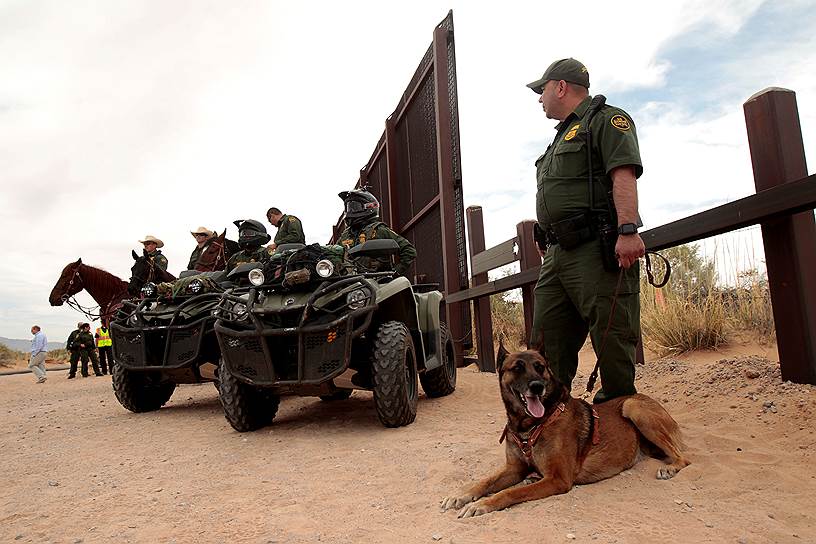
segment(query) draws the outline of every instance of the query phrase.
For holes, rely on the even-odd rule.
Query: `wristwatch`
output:
[[[620,225],[619,225],[617,230],[619,235],[630,235],[638,233],[638,225],[634,223],[625,223]]]

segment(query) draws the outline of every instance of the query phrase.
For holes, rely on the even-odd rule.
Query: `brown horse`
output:
[[[210,242],[195,263],[194,270],[201,272],[224,270],[229,257],[234,253],[239,250],[238,244],[231,240],[226,239],[226,229],[221,234]]]
[[[127,297],[127,283],[109,272],[84,264],[83,265],[81,258],[76,261],[65,266],[49,297],[49,301],[52,306],[61,306],[64,302],[82,312],[91,319],[98,317],[105,319],[110,317],[120,302]],[[81,307],[72,297],[84,289],[87,291],[99,306],[98,316],[90,309]]]

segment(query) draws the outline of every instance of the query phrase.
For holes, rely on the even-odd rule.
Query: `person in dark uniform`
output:
[[[74,345],[76,338],[80,333],[84,322],[78,322],[76,330],[75,330],[70,333],[66,343],[66,348],[70,354],[70,360],[69,358],[70,367],[68,379],[73,379],[76,375],[78,363],[80,359],[79,347]]]
[[[270,253],[274,251],[276,247],[282,244],[293,243],[298,243],[305,244],[305,237],[301,220],[290,214],[283,214],[278,208],[272,207],[267,212],[268,221],[278,229],[273,243],[266,246]]]
[[[161,240],[151,235],[147,235],[144,240],[138,241],[144,245],[144,250],[143,254],[149,259],[153,261],[158,267],[166,271],[168,266],[168,260],[162,253],[160,250],[164,245]]]
[[[94,339],[90,332],[90,323],[83,323],[79,333],[74,340],[74,344],[78,350],[81,361],[81,371],[83,377],[88,377],[88,361],[91,361],[95,376],[101,376],[99,365],[96,353]]]
[[[596,403],[635,393],[635,353],[640,331],[639,260],[646,250],[638,231],[637,179],[643,172],[634,122],[626,112],[589,96],[589,76],[586,67],[576,59],[557,60],[548,67],[542,78],[527,85],[536,93],[547,117],[558,120],[555,139],[536,161],[537,189],[536,207],[541,236],[537,240],[543,261],[535,291],[535,305],[531,344],[539,346],[543,340],[546,355],[559,379],[569,387],[577,371],[578,353],[588,333],[598,356],[602,386],[593,399]],[[611,314],[612,319],[608,334],[603,338]]]
[[[239,231],[239,238],[238,242],[241,250],[230,257],[226,265],[225,273],[229,272],[239,265],[251,262],[266,262],[270,256],[268,249],[261,247],[271,239],[262,223],[255,220],[249,219],[234,221]]]
[[[347,227],[340,235],[338,243],[349,249],[368,240],[375,239],[391,239],[396,241],[399,246],[398,261],[394,267],[389,258],[379,258],[361,257],[356,260],[360,265],[371,271],[394,270],[399,275],[405,275],[417,254],[413,245],[406,239],[395,232],[379,219],[379,202],[371,193],[365,190],[352,190],[339,193],[339,197],[343,200],[345,207],[345,220]]]

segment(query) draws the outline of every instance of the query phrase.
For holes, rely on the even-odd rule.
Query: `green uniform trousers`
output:
[[[531,344],[538,346],[543,338],[546,355],[554,372],[561,382],[570,387],[577,371],[578,353],[589,334],[596,354],[601,350],[604,332],[607,327],[619,273],[605,271],[602,266],[600,244],[597,239],[588,241],[575,248],[564,250],[558,245],[550,246],[543,260],[538,281],[535,288],[535,305]],[[634,382],[635,370],[634,365],[640,328],[639,262],[623,272],[613,318],[600,359],[601,390],[594,396],[594,402],[601,402],[617,397],[636,393]]]

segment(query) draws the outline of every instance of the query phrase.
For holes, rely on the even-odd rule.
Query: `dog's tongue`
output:
[[[529,409],[530,414],[537,418],[541,417],[545,414],[545,409],[537,395],[531,396],[525,395],[528,411]]]

